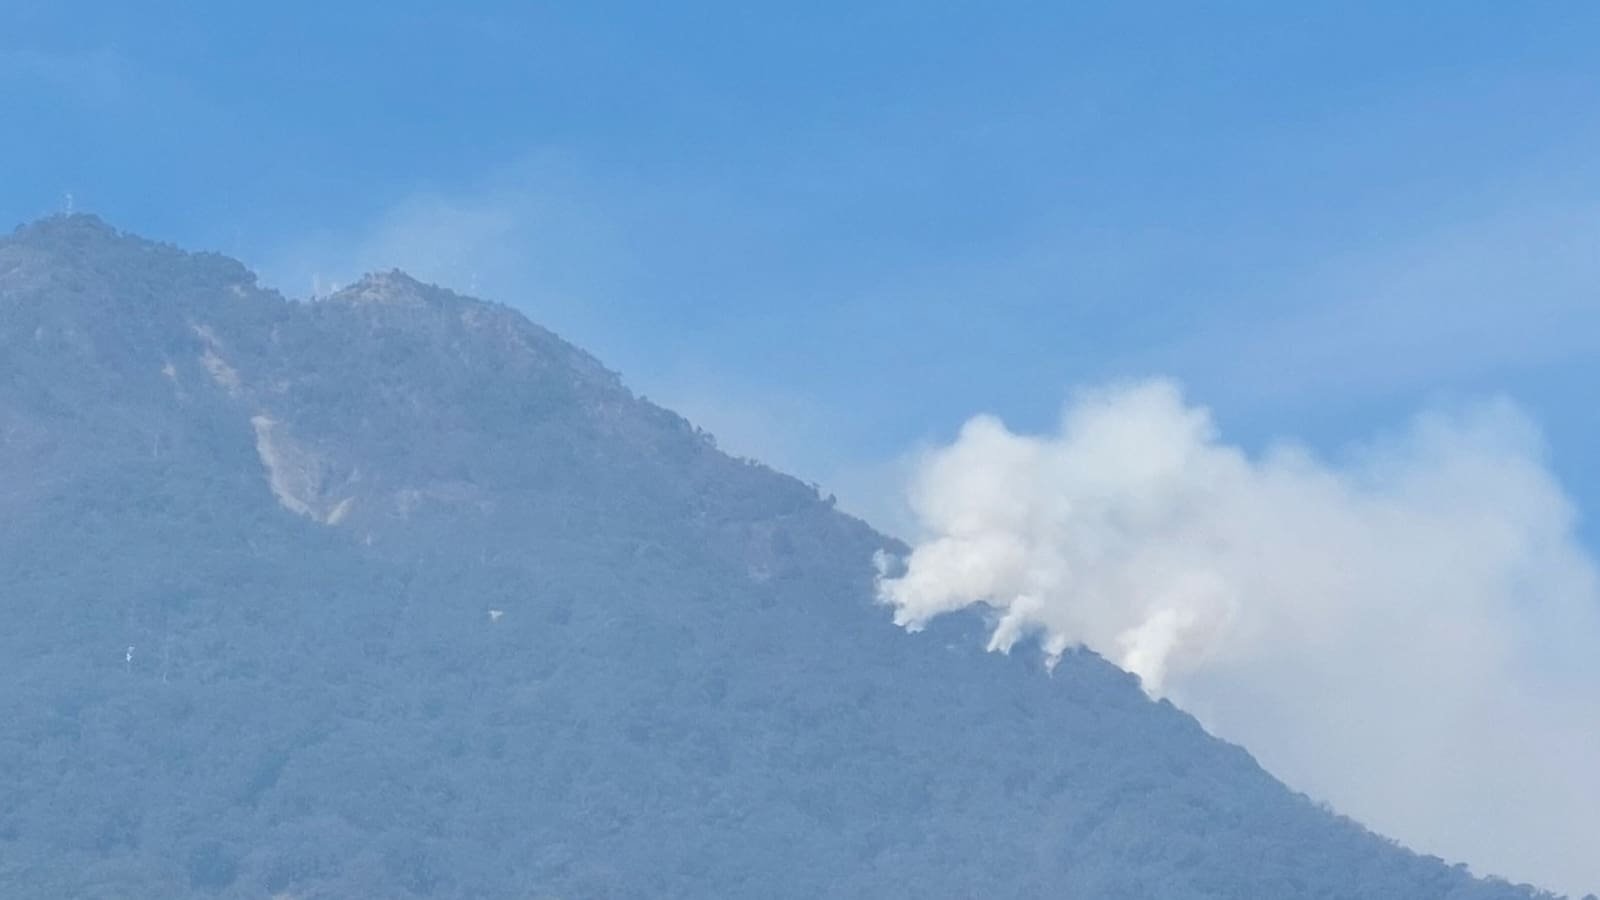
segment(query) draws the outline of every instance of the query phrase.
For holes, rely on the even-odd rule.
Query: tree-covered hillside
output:
[[[1170,705],[1148,701],[1131,678],[1090,653],[1069,654],[1050,675],[1031,654],[987,655],[959,618],[908,636],[873,602],[874,553],[899,548],[798,481],[727,455],[682,418],[635,397],[597,361],[511,311],[389,273],[315,303],[293,303],[262,289],[239,263],[123,236],[91,217],[43,220],[0,240],[0,805],[0,896],[24,898],[622,898],[845,897],[1236,898],[1521,898],[1534,894],[1401,849],[1293,793]]]

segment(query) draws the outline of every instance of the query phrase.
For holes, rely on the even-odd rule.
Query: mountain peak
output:
[[[433,305],[444,299],[457,297],[454,293],[437,286],[423,282],[397,268],[382,272],[368,273],[352,284],[335,292],[325,299],[356,304],[373,304],[402,307],[417,307]]]
[[[142,241],[143,239],[123,233],[93,213],[62,213],[48,216],[17,226],[12,235],[13,239],[23,239],[69,235],[92,236],[107,238],[129,238]]]
[[[116,228],[92,213],[55,214],[17,227],[10,235],[0,236],[0,278],[6,279],[5,290],[15,295],[46,293],[62,294],[60,280],[69,274],[78,291],[91,290],[131,300],[161,304],[171,302],[175,296],[172,287],[182,285],[184,293],[241,295],[258,292],[256,275],[239,261],[215,252],[190,252],[170,243],[156,241]],[[148,289],[166,282],[172,283],[148,296]]]
[[[170,243],[157,241],[119,229],[93,213],[63,213],[48,216],[17,226],[9,236],[0,236],[0,247],[19,247],[58,256],[75,257],[81,260],[104,261],[136,254],[154,258],[221,257],[211,253],[190,253]]]

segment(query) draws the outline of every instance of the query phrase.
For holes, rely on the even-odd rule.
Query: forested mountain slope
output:
[[[1411,853],[1298,796],[1096,655],[1070,654],[1048,675],[1034,654],[990,655],[960,617],[908,636],[873,602],[874,553],[899,547],[790,477],[727,456],[684,419],[634,396],[597,361],[512,311],[388,273],[311,304],[264,292],[240,263],[144,241],[82,216],[46,219],[0,240],[0,897],[603,898],[611,897],[1514,898],[1533,894]]]

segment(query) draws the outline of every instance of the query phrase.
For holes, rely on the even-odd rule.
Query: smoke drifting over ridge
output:
[[[1417,418],[1406,431],[1329,462],[1287,443],[1254,457],[1221,441],[1208,410],[1187,404],[1175,383],[1154,381],[1103,388],[1073,398],[1055,435],[1019,436],[991,416],[972,419],[952,444],[926,455],[912,480],[910,502],[922,532],[900,576],[882,578],[879,591],[900,624],[914,630],[940,614],[980,605],[993,615],[990,649],[1006,651],[1035,636],[1050,656],[1084,645],[1139,676],[1149,694],[1177,702],[1222,736],[1240,742],[1285,781],[1420,850],[1468,861],[1477,869],[1577,893],[1600,888],[1592,818],[1600,799],[1600,577],[1574,535],[1575,512],[1544,464],[1538,431],[1508,402]]]

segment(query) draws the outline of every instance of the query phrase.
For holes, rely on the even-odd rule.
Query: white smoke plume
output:
[[[1285,782],[1422,851],[1469,862],[1475,869],[1581,894],[1600,883],[1600,588],[1595,565],[1574,535],[1575,513],[1544,463],[1538,431],[1507,401],[1416,419],[1406,431],[1329,461],[1288,443],[1254,456],[1221,442],[1209,411],[1186,403],[1176,384],[1154,380],[1083,393],[1070,403],[1057,434],[1018,436],[991,416],[971,419],[954,443],[925,456],[913,480],[909,501],[923,533],[898,577],[883,576],[879,590],[901,624],[914,630],[940,614],[980,604],[993,614],[990,648],[1004,652],[1035,635],[1050,657],[1083,645],[1137,675],[1151,695],[1171,698],[1224,738],[1240,742]]]

